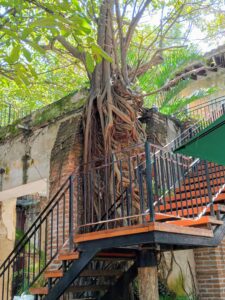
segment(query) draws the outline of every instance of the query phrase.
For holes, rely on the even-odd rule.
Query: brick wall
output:
[[[54,146],[51,153],[49,181],[49,191],[50,199],[52,198],[62,185],[74,171],[82,163],[82,148],[83,146],[81,124],[81,115],[71,118],[61,123],[57,135]],[[53,216],[50,215],[48,221],[48,241],[49,241],[47,250],[49,255],[55,251],[56,247],[63,248],[63,251],[67,251],[69,246],[68,242],[69,234],[69,190],[67,189],[63,196],[59,202],[58,209],[56,206],[53,211]],[[74,193],[74,222],[76,227],[77,219],[77,213],[78,209],[77,207],[76,190]],[[55,261],[51,264],[50,269],[56,269],[58,261]],[[52,221],[53,219],[53,225],[50,225]],[[52,230],[53,236],[52,238],[51,230]]]
[[[218,247],[214,248],[208,248],[198,249],[193,252],[195,253],[196,271],[199,292],[199,300],[218,300],[225,299],[225,238]]]

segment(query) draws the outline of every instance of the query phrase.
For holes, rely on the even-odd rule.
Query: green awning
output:
[[[195,158],[199,158],[208,161],[217,163],[221,165],[225,165],[225,114],[218,119],[200,132],[191,139],[185,144],[174,150],[175,153],[179,153],[187,156],[191,156]]]

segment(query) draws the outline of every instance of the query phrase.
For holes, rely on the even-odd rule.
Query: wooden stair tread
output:
[[[199,229],[197,230],[193,228],[187,227],[176,226],[176,225],[157,222],[151,222],[153,223],[148,223],[145,225],[140,225],[128,226],[114,229],[104,230],[101,231],[88,233],[80,234],[75,235],[74,240],[75,243],[80,243],[92,240],[104,239],[122,236],[137,234],[150,232],[154,231],[158,231],[172,233],[184,234],[198,236],[212,237],[214,233],[210,230],[206,229]]]
[[[190,199],[192,198],[193,199],[197,197],[200,198],[201,196],[203,197],[208,196],[208,189],[206,188],[204,189],[198,190],[198,189],[195,191],[186,191],[177,192],[176,195],[170,197],[170,201],[174,201]],[[219,186],[217,187],[216,188],[216,192],[218,192],[220,188]],[[169,200],[169,197],[168,198]]]
[[[63,271],[61,270],[48,270],[50,271],[46,271],[44,272],[44,276],[47,280],[47,278],[59,278],[63,277]]]
[[[198,207],[200,208],[195,207],[187,209],[187,208],[176,210],[178,211],[174,210],[167,213],[171,215],[177,216],[177,215],[181,217],[194,217],[192,216],[197,215],[202,212],[205,208],[206,210],[205,213],[210,213],[210,207],[208,207],[207,210],[205,205],[205,207]],[[221,212],[225,212],[225,205],[213,204],[213,208],[215,212],[219,211]]]
[[[178,218],[180,217],[174,216],[173,216],[163,213],[157,213],[156,211],[155,216],[155,220],[158,221],[164,221],[170,219]],[[148,221],[150,220],[150,216],[148,215],[146,218],[147,222]]]
[[[208,204],[209,204],[210,200],[208,197],[203,197],[201,198],[197,198],[185,200],[178,200],[177,202],[173,201],[170,202],[168,198],[164,199],[166,200],[166,205],[162,204],[159,205],[161,206],[156,205],[155,207],[155,211],[158,212],[162,212],[166,213],[166,211],[169,212],[172,210],[174,210],[184,207],[182,208],[187,208],[192,209],[192,205],[193,207],[198,206],[200,211],[203,205],[203,207]],[[221,202],[225,202],[225,195],[220,194],[214,201],[215,204]]]
[[[79,259],[80,255],[79,251],[73,251],[75,252],[61,253],[59,254],[58,259],[62,261],[72,260],[76,260]]]
[[[190,174],[190,177],[189,178],[184,180],[184,182],[187,186],[189,183],[194,184],[194,183],[197,184],[200,182],[205,182],[206,180],[206,175],[202,175],[200,172],[197,176],[197,174]],[[221,172],[215,172],[217,173],[213,173],[209,174],[210,181],[211,180],[213,180],[217,178],[219,180],[223,179],[224,177],[223,173]]]
[[[223,223],[223,221],[218,220],[214,218],[208,216],[204,216],[197,220],[191,220],[185,219],[174,221],[169,221],[166,223],[170,224],[174,224],[180,226],[193,226],[193,227],[197,226],[210,224],[213,225],[222,225]]]
[[[201,182],[195,183],[190,183],[189,185],[189,182],[184,185],[182,185],[180,189],[176,189],[177,192],[182,191],[187,191],[194,190],[198,189],[207,188],[207,184],[206,180]],[[216,186],[220,186],[224,184],[225,182],[225,178],[220,178],[220,180],[218,179],[211,179],[210,182],[211,187]]]
[[[35,295],[47,295],[48,293],[48,288],[46,287],[38,287],[36,288],[30,288],[29,290],[30,294]]]

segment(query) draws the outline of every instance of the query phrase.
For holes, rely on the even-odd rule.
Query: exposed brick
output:
[[[83,145],[81,127],[81,116],[72,117],[60,124],[54,146],[51,153],[50,164],[50,175],[49,198],[51,199],[68,178],[76,169],[81,164]],[[55,253],[56,249],[67,249],[69,244],[68,242],[69,234],[69,190],[66,190],[64,200],[63,196],[59,202],[58,209],[55,206],[52,218],[54,221],[51,229],[51,215],[48,221],[48,238],[49,242],[47,247],[48,255],[51,255],[51,248],[53,253]],[[74,198],[74,224],[77,225],[77,213],[78,209],[77,206],[76,191],[75,189]],[[53,269],[58,268],[58,261],[54,260],[48,269]],[[65,230],[63,235],[63,233],[63,224],[64,222]]]
[[[194,252],[195,256],[196,268],[197,279],[199,292],[199,300],[225,300],[225,265],[224,261],[225,257],[225,240],[223,240],[219,246],[215,248],[211,248],[197,249]]]

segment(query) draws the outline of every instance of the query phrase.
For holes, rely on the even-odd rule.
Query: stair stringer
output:
[[[74,261],[66,272],[63,277],[59,279],[57,283],[49,290],[48,295],[45,296],[44,300],[55,300],[59,299],[59,297],[63,295],[66,290],[74,281],[79,275],[87,265],[96,255],[101,249],[97,248],[90,247],[87,245],[82,251],[82,252],[79,259]]]

